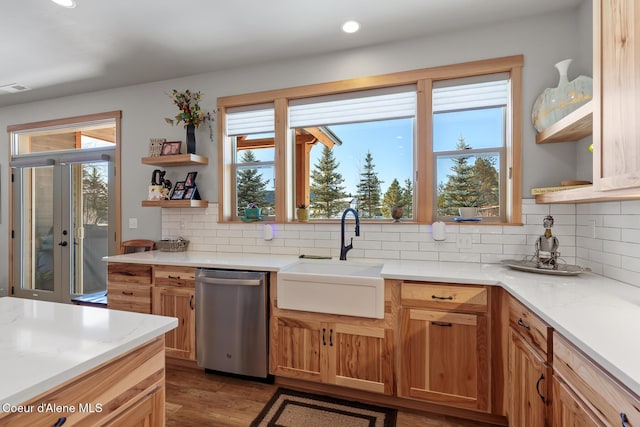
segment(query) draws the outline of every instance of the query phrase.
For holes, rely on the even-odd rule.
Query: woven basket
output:
[[[184,240],[161,240],[156,242],[156,247],[159,251],[172,252],[182,252],[186,251],[189,244],[189,240]]]

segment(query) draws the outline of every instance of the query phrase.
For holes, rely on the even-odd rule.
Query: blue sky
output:
[[[381,187],[383,194],[395,177],[403,185],[406,178],[412,178],[414,157],[413,152],[414,119],[399,119],[382,121],[328,126],[344,143],[333,147],[334,156],[339,163],[339,170],[344,179],[344,185],[348,193],[355,194],[368,150],[371,152],[378,177],[383,181]],[[442,113],[434,115],[434,151],[454,150],[460,136],[473,148],[483,148],[501,145],[503,136],[503,111],[500,107],[491,109],[480,109],[450,113]],[[448,160],[444,159],[439,162],[438,181],[446,181],[452,163]],[[320,157],[323,145],[319,143],[312,149],[310,160],[313,169]],[[266,150],[253,150],[259,160],[273,160],[273,149]],[[273,184],[271,171],[264,170],[263,177],[270,180],[270,188]]]

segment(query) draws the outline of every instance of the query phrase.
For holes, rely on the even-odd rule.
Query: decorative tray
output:
[[[541,274],[559,275],[570,276],[579,274],[591,270],[580,266],[565,264],[558,264],[558,268],[554,270],[554,269],[539,268],[534,261],[524,260],[517,260],[510,259],[502,261],[502,264],[517,270]]]

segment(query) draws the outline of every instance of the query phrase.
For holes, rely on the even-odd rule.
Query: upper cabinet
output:
[[[593,147],[593,187],[576,189],[544,194],[536,197],[537,203],[580,202],[615,200],[630,198],[640,198],[640,121],[636,120],[640,113],[640,7],[635,0],[594,0],[594,66],[592,111]],[[575,115],[567,121],[561,121],[549,129],[549,139],[541,134],[536,142],[552,142],[555,134],[564,132],[576,127],[583,120]]]
[[[594,150],[594,159],[598,158],[599,162],[594,162],[594,185],[598,190],[607,191],[631,188],[640,188],[640,123],[638,119],[640,112],[640,5],[634,0],[600,0],[594,2],[594,96],[599,96],[599,101],[594,110]]]

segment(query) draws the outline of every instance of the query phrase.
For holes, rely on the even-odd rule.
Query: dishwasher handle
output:
[[[226,278],[219,278],[199,276],[196,279],[197,282],[205,284],[218,285],[243,286],[260,286],[262,283],[262,279],[248,279]]]

